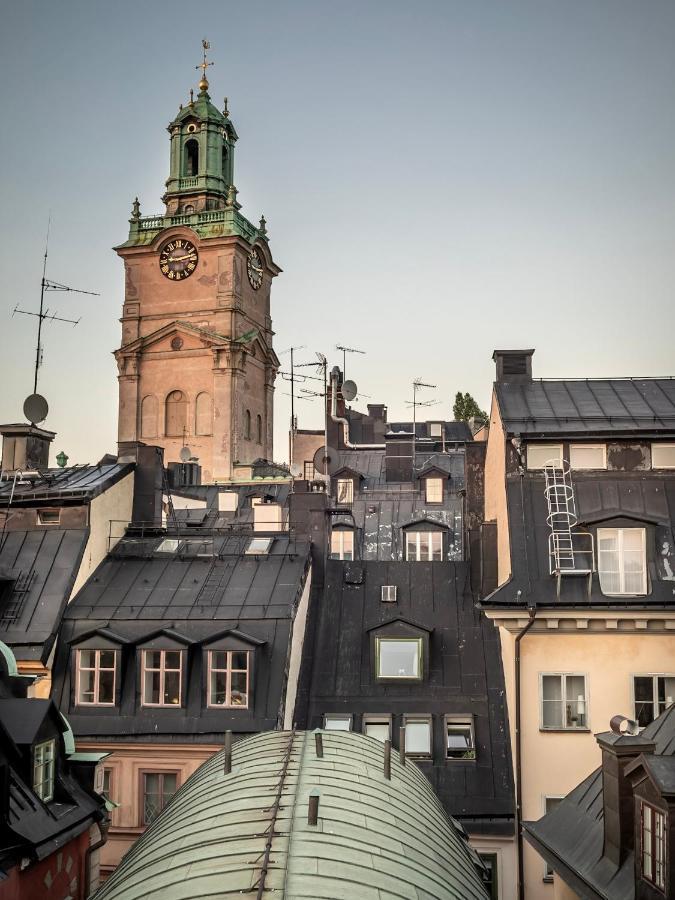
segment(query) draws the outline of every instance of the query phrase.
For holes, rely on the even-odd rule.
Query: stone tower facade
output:
[[[200,461],[204,483],[231,477],[233,464],[272,458],[274,380],[280,363],[273,349],[270,292],[272,280],[281,271],[272,259],[263,218],[257,228],[241,214],[234,182],[234,150],[237,136],[226,106],[222,112],[211,102],[206,77],[202,77],[198,92],[168,126],[170,138],[170,172],[163,198],[165,214],[142,217],[137,199],[133,206],[128,240],[114,248],[126,266],[121,346],[115,352],[119,373],[119,414],[118,439],[121,450],[137,440],[164,447],[166,462],[178,461],[184,446]]]

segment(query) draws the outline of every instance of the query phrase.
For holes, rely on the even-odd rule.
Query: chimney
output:
[[[14,424],[0,425],[0,433],[3,439],[2,450],[2,472],[9,473],[20,471],[43,470],[49,468],[49,447],[54,438],[56,433],[25,423],[27,424]]]
[[[119,462],[135,462],[134,487],[132,510],[132,523],[148,525],[158,528],[162,526],[162,503],[164,483],[163,448],[136,442],[129,442],[120,446]]]
[[[374,420],[380,420],[386,423],[387,408],[385,404],[371,404],[367,404],[368,415]]]
[[[496,382],[524,383],[532,381],[532,357],[534,349],[527,350],[494,350],[492,359],[496,362]]]
[[[654,752],[655,746],[653,742],[631,731],[637,731],[637,724],[621,716],[615,716],[611,722],[612,731],[595,735],[602,752],[602,773],[604,828],[604,840],[603,855],[617,866],[621,866],[634,847],[634,798],[631,784],[625,773],[626,767],[642,753],[648,754]],[[627,726],[627,730],[621,730]]]

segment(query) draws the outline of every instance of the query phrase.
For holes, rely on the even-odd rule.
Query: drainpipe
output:
[[[520,630],[515,639],[515,753],[516,775],[516,823],[518,866],[518,894],[519,900],[524,900],[524,867],[522,821],[522,793],[521,770],[521,657],[520,643],[535,622],[536,614],[536,602],[531,600],[532,604],[528,606],[529,622]]]
[[[378,450],[385,449],[385,444],[355,444],[349,441],[349,421],[345,418],[337,417],[337,367],[331,371],[330,379],[331,385],[331,405],[330,416],[333,421],[343,426],[343,439],[345,446],[349,449]]]
[[[90,897],[91,889],[91,857],[93,853],[103,847],[107,841],[108,833],[110,825],[110,820],[106,818],[99,825],[101,836],[99,840],[87,848],[85,852],[85,886],[84,895],[85,900]]]

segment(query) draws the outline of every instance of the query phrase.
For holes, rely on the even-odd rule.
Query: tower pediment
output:
[[[230,340],[226,335],[207,329],[201,328],[183,320],[176,320],[163,326],[150,334],[142,336],[122,346],[116,353],[122,355],[150,352],[155,352],[211,348],[229,344]],[[179,339],[181,342],[180,346],[174,345]]]

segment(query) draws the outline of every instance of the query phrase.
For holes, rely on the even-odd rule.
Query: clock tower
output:
[[[164,214],[142,217],[137,198],[133,205],[128,240],[115,248],[125,265],[125,287],[121,346],[115,352],[119,373],[119,413],[118,440],[121,451],[137,440],[164,447],[166,462],[179,461],[184,446],[200,462],[204,483],[230,478],[234,463],[249,463],[258,458],[272,459],[274,379],[280,363],[272,347],[270,292],[272,280],[281,271],[271,256],[264,217],[256,228],[242,213],[234,182],[234,153],[237,135],[225,102],[222,112],[211,101],[206,73],[206,41],[198,94],[183,106],[168,127],[170,138],[170,171],[163,197]]]

